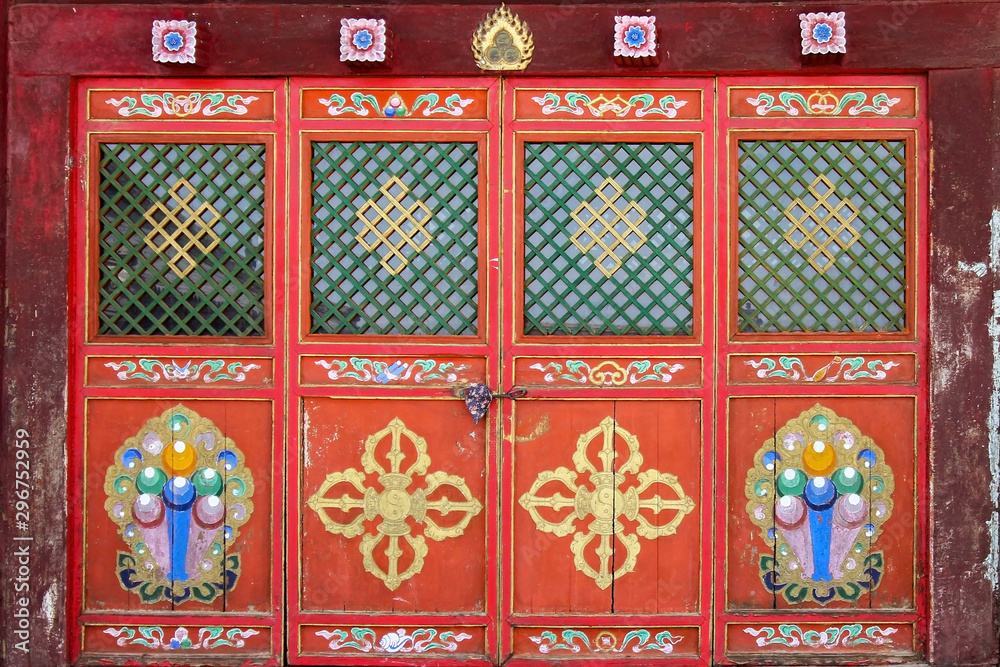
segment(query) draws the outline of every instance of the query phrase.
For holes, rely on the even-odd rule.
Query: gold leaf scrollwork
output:
[[[488,71],[523,71],[531,61],[534,46],[532,34],[526,23],[510,11],[504,3],[500,7],[482,21],[473,36],[472,49],[475,60],[480,69]]]
[[[407,428],[402,420],[395,418],[386,427],[367,438],[361,460],[364,472],[352,468],[329,474],[318,490],[308,501],[308,506],[316,512],[328,532],[350,538],[361,536],[360,550],[366,571],[384,582],[387,588],[394,591],[404,581],[420,573],[429,550],[423,537],[438,541],[461,536],[473,517],[481,512],[483,506],[472,495],[463,478],[440,471],[426,474],[431,463],[426,440]],[[384,466],[376,456],[376,449],[386,437],[391,438],[390,450],[383,456],[389,466]],[[351,521],[335,522],[326,512],[329,507],[346,514],[357,513]],[[435,517],[458,512],[462,515],[456,524],[442,526]],[[388,566],[385,571],[376,563],[375,552],[383,544]],[[410,443],[416,455],[412,463],[403,470],[408,456],[402,447],[404,438]],[[403,542],[412,553],[411,563],[401,572],[399,568],[404,555]],[[341,485],[352,487],[359,495],[351,495],[348,487],[336,497],[328,497],[327,492]],[[462,499],[452,499],[446,494],[434,494],[446,487],[456,490]],[[366,475],[375,475],[381,491],[365,485]],[[423,481],[424,487],[411,492],[407,490],[415,480]],[[422,527],[422,534],[413,534],[414,527]]]
[[[686,496],[676,476],[654,470],[642,470],[643,459],[637,437],[616,424],[612,417],[607,417],[597,426],[579,437],[573,459],[576,472],[564,467],[540,472],[531,487],[519,500],[519,504],[528,512],[539,531],[562,537],[573,535],[571,546],[576,569],[594,580],[600,589],[606,589],[615,580],[634,570],[640,551],[639,537],[651,539],[675,534],[679,523],[696,507],[693,499]],[[615,438],[623,440],[628,448],[628,457],[623,465],[615,466]],[[556,490],[550,496],[539,496],[539,491],[549,483],[560,483],[571,495],[566,496]],[[613,568],[614,538],[624,545],[626,552],[619,566]],[[597,438],[601,438],[601,448],[597,453],[599,468],[588,456],[588,447]],[[643,495],[657,484],[667,487],[675,497],[665,498],[656,493]],[[547,508],[557,513],[569,510],[560,520],[550,520],[540,513],[539,508]],[[653,523],[646,514],[657,516],[666,511],[674,511],[666,523]],[[627,533],[620,516],[636,523],[635,534]],[[638,485],[623,488],[628,473],[635,474]],[[599,565],[596,569],[587,559],[588,550],[596,554]],[[575,521],[591,518],[585,532],[579,530]],[[588,474],[587,484],[577,484],[579,474]]]

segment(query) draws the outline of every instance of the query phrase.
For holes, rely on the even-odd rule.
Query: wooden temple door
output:
[[[282,81],[83,80],[77,84],[73,195],[74,219],[70,299],[71,335],[69,500],[73,625],[71,661],[175,661],[193,653],[207,660],[277,659],[283,649],[283,574],[282,565],[284,424],[284,254],[285,182],[283,175],[285,89]]]
[[[496,654],[499,487],[499,422],[495,408],[477,423],[455,393],[472,384],[499,391],[499,208],[499,80],[367,80],[362,83],[294,80],[291,95],[294,116],[290,161],[297,194],[292,203],[291,366],[296,369],[289,393],[289,417],[299,427],[289,432],[288,491],[289,661],[298,664],[358,664],[370,661],[448,659],[490,664]]]
[[[691,79],[682,81],[660,80],[520,80],[505,88],[505,246],[504,374],[528,395],[504,406],[506,433],[503,449],[503,658],[618,662],[628,659],[707,659],[710,643],[713,367],[712,349],[714,274],[705,266],[713,213],[713,81]]]

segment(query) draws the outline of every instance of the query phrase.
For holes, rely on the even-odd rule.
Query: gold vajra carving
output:
[[[167,256],[167,265],[180,277],[184,277],[198,265],[191,252],[195,247],[204,255],[209,253],[222,241],[212,228],[221,216],[213,206],[204,202],[196,209],[190,205],[196,194],[193,186],[185,179],[181,178],[169,189],[169,197],[174,205],[170,209],[164,202],[157,202],[146,211],[144,217],[154,228],[144,237],[144,242],[158,254]],[[208,243],[203,242],[204,237],[208,237]]]
[[[639,537],[651,539],[675,534],[681,520],[695,508],[694,500],[686,496],[676,476],[654,470],[641,470],[643,461],[637,437],[617,425],[612,417],[606,417],[598,426],[580,436],[573,459],[577,473],[563,467],[540,472],[530,489],[519,500],[520,505],[528,511],[538,530],[561,537],[574,534],[571,546],[576,569],[594,580],[599,588],[606,589],[615,580],[634,570],[640,550]],[[628,460],[622,465],[616,466],[615,438],[623,439],[629,450]],[[664,485],[674,493],[675,499],[664,498],[657,494],[646,497],[641,495],[655,484]],[[562,484],[572,495],[567,497],[556,491],[549,496],[539,496],[538,492],[549,483]],[[588,458],[588,447],[597,437],[603,440],[597,456],[600,461],[600,469]],[[599,569],[592,566],[586,557],[588,546],[598,538],[600,543],[594,549],[599,561]],[[674,511],[667,523],[652,523],[644,509],[656,516],[665,511]],[[538,508],[557,513],[571,509],[560,521],[544,518]],[[636,523],[635,534],[627,534],[620,516]],[[638,484],[622,490],[626,474],[635,474]],[[585,532],[579,532],[574,520],[592,518]],[[625,557],[616,556],[613,543],[615,539],[626,547]],[[578,474],[587,473],[592,489],[576,483]],[[612,555],[620,565],[613,569]]]
[[[570,214],[579,227],[571,236],[571,242],[586,255],[597,244],[603,252],[593,263],[609,279],[621,265],[623,257],[618,256],[619,247],[624,248],[627,256],[638,250],[648,239],[638,226],[646,219],[646,211],[635,202],[628,200],[622,188],[609,176],[592,192],[599,201],[597,208],[588,201],[584,201]],[[627,202],[622,208],[618,207],[621,199]]]
[[[797,251],[809,243],[816,247],[808,259],[811,266],[822,275],[835,263],[836,256],[828,247],[835,244],[845,251],[860,239],[860,234],[853,228],[852,223],[860,214],[854,204],[848,199],[838,197],[833,183],[824,175],[820,175],[807,188],[815,201],[810,207],[800,198],[796,198],[784,211],[784,215],[792,222],[792,226],[783,236]],[[822,263],[818,260],[821,256],[826,260]],[[801,238],[796,238],[796,232],[801,233]]]
[[[394,177],[379,189],[379,197],[367,200],[356,212],[356,217],[364,223],[365,229],[355,237],[368,252],[374,252],[383,244],[388,252],[383,255],[380,263],[390,274],[395,275],[408,265],[408,259],[402,252],[403,246],[409,246],[416,254],[422,252],[432,240],[425,227],[432,217],[431,211],[422,200],[417,200],[407,207],[403,202],[410,190],[398,177]],[[383,199],[388,202],[384,208],[378,205]],[[374,217],[369,217],[370,212],[374,212]]]
[[[475,60],[480,69],[490,71],[515,71],[524,70],[530,62],[533,54],[533,37],[526,23],[521,20],[502,3],[499,8],[481,22],[473,36],[472,49]]]
[[[392,590],[421,571],[428,551],[424,536],[436,541],[461,536],[473,517],[481,512],[482,506],[472,495],[463,478],[438,471],[426,474],[431,462],[425,439],[408,429],[400,419],[394,418],[387,427],[368,437],[361,460],[364,473],[353,468],[329,474],[319,489],[308,501],[308,506],[315,511],[329,532],[349,538],[363,536],[360,547],[365,569]],[[388,470],[376,460],[376,449],[386,437],[391,437],[391,445],[384,458],[389,462]],[[457,523],[442,527],[429,514],[436,513],[444,516],[454,512],[464,514]],[[386,539],[388,543],[384,551],[389,567],[384,572],[375,562],[374,551]],[[326,508],[333,508],[346,515],[357,514],[348,524],[335,521],[326,514]],[[345,491],[336,497],[327,497],[328,491],[341,484],[351,485],[361,496],[353,496]],[[402,465],[407,456],[402,447],[404,438],[410,443],[417,456],[404,472]],[[412,560],[403,572],[398,571],[404,553],[400,546],[403,539],[412,551]],[[439,493],[433,501],[429,497],[447,487],[456,489],[462,500],[451,500],[446,493]],[[366,474],[375,475],[381,491],[365,486]],[[424,483],[424,488],[408,492],[415,479]],[[412,535],[413,528],[421,526],[423,535]]]

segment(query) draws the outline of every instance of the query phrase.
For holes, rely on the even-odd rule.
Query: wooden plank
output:
[[[67,282],[67,161],[69,79],[62,77],[10,77],[8,92],[12,102],[9,120],[9,225],[6,229],[6,264],[13,269],[6,277],[6,294],[3,405],[3,443],[9,443],[10,455],[3,457],[0,475],[5,519],[0,571],[4,572],[4,599],[11,601],[0,618],[0,640],[6,648],[2,662],[12,667],[55,665],[65,663],[66,524],[66,459],[67,305],[64,298]],[[15,491],[25,489],[16,485],[17,461],[28,462],[30,488],[27,493],[28,517],[23,526],[17,523]],[[30,615],[26,651],[20,650],[18,609],[27,609]],[[23,581],[19,581],[22,565],[29,569]],[[15,450],[15,441],[30,443]],[[27,456],[13,454],[25,450]],[[18,604],[25,597],[28,605]]]
[[[11,67],[13,72],[42,74],[239,75],[304,75],[320,73],[331,76],[378,73],[432,75],[479,74],[469,47],[474,30],[496,3],[432,5],[370,4],[362,9],[316,5],[204,5],[176,15],[198,20],[198,64],[190,66],[163,65],[152,62],[149,37],[152,19],[165,18],[162,11],[142,6],[20,3],[12,9]],[[842,57],[805,61],[800,54],[798,14],[806,5],[655,3],[644,6],[644,11],[657,17],[660,64],[652,67],[624,67],[614,64],[612,29],[617,8],[614,4],[519,4],[515,10],[534,32],[535,50],[527,74],[650,76],[670,73],[763,71],[825,73],[871,69],[911,70],[1000,66],[1000,43],[989,26],[1000,24],[1000,4],[978,2],[882,2],[852,5],[847,16],[848,52]],[[337,46],[339,19],[360,16],[385,18],[391,35],[386,63],[375,68],[341,63]]]
[[[933,248],[931,266],[930,366],[935,370],[931,379],[931,473],[935,484],[932,501],[930,658],[934,663],[977,665],[997,662],[993,590],[985,564],[990,554],[988,523],[997,516],[990,500],[990,464],[987,416],[991,385],[989,353],[990,301],[999,282],[995,273],[982,276],[960,269],[961,264],[989,263],[990,217],[997,208],[997,110],[998,88],[997,75],[987,70],[931,72],[929,79],[929,118],[932,132],[931,217]]]

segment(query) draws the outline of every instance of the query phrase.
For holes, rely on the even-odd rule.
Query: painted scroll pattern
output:
[[[452,652],[457,651],[461,642],[473,638],[470,634],[451,631],[439,632],[434,628],[399,629],[387,632],[379,637],[374,629],[365,627],[353,627],[348,631],[341,629],[316,631],[316,635],[330,641],[329,649],[333,651],[342,650],[393,654],[414,653],[424,653],[437,651]]]
[[[632,114],[636,118],[658,115],[670,119],[676,118],[679,109],[687,104],[687,100],[677,100],[674,95],[667,95],[656,98],[652,94],[646,93],[631,94],[627,98],[617,92],[611,97],[603,93],[595,97],[586,93],[576,92],[556,93],[547,91],[544,95],[530,98],[541,106],[542,114],[568,113],[580,117],[588,111],[592,117],[603,117],[610,113],[619,118],[625,118]]]
[[[672,653],[675,645],[682,640],[684,636],[675,636],[668,630],[659,631],[654,635],[648,629],[637,629],[628,631],[619,643],[618,638],[610,631],[601,631],[593,641],[585,632],[573,629],[564,629],[558,636],[555,631],[545,630],[537,636],[529,636],[530,640],[536,644],[540,653],[547,654],[554,652],[565,651],[576,654],[583,653],[599,654],[604,653],[615,653],[655,651],[665,654]]]
[[[614,360],[597,361],[592,364],[582,360],[567,360],[562,363],[554,362],[533,364],[529,368],[542,372],[544,380],[548,384],[558,383],[563,380],[579,384],[590,384],[598,386],[616,386],[633,385],[649,382],[669,383],[673,378],[673,374],[683,369],[683,364],[664,361],[654,363],[649,360],[634,360],[623,366]]]
[[[223,380],[238,382],[246,381],[247,373],[262,367],[257,364],[246,364],[242,362],[231,362],[227,366],[224,359],[207,360],[196,363],[190,360],[181,365],[175,360],[165,362],[158,359],[148,359],[142,358],[137,361],[127,360],[104,363],[105,366],[117,372],[117,378],[122,381],[135,380],[143,380],[154,383],[163,380],[175,382],[180,381],[194,381],[200,378],[207,384]]]
[[[319,98],[319,103],[326,107],[331,116],[350,114],[363,117],[392,118],[403,118],[419,111],[422,116],[429,117],[439,114],[457,117],[463,116],[465,107],[473,103],[473,98],[463,98],[459,93],[453,93],[445,97],[442,104],[440,94],[436,92],[429,92],[418,95],[412,103],[412,107],[408,109],[404,100],[398,93],[391,94],[383,103],[375,94],[356,91],[345,96],[334,92],[327,98]]]
[[[812,372],[807,371],[802,360],[797,357],[780,356],[777,360],[765,356],[759,360],[749,360],[744,363],[755,369],[757,377],[763,379],[781,379],[806,382],[821,382],[852,381],[868,379],[873,380],[885,380],[888,376],[887,372],[900,364],[894,361],[868,360],[864,357],[835,357],[826,365]]]
[[[106,628],[104,633],[116,638],[117,645],[121,647],[138,646],[166,651],[179,650],[209,650],[225,647],[241,648],[245,646],[245,639],[260,634],[257,630],[235,628],[228,630],[221,626],[210,626],[197,629],[196,640],[192,638],[193,631],[189,632],[185,627],[177,627],[172,637],[166,638],[167,632],[160,626],[139,626],[135,629],[126,626],[119,628]]]
[[[882,628],[878,626],[870,626],[866,628],[860,623],[837,626],[832,626],[822,630],[803,630],[800,626],[792,624],[780,624],[777,628],[766,626],[759,628],[745,628],[744,632],[756,638],[757,647],[782,646],[791,648],[800,647],[832,649],[838,647],[854,647],[893,644],[889,636],[897,632],[896,628]]]
[[[107,103],[115,107],[119,115],[124,117],[141,116],[152,118],[158,118],[164,115],[180,118],[191,116],[213,117],[222,114],[241,116],[248,113],[248,105],[260,98],[250,95],[236,94],[192,92],[185,95],[165,92],[161,93],[142,93],[137,96],[124,95],[120,99],[108,98]]]
[[[885,92],[876,93],[868,104],[868,93],[860,91],[849,92],[839,96],[831,91],[823,92],[817,90],[807,97],[801,93],[792,91],[780,91],[776,97],[770,93],[760,92],[754,97],[746,98],[748,103],[756,107],[756,113],[760,116],[766,116],[772,113],[793,116],[805,115],[816,116],[838,116],[846,112],[848,116],[857,116],[863,113],[872,113],[882,116],[888,115],[892,107],[901,101],[899,97],[891,97]]]
[[[403,382],[411,379],[418,384],[433,382],[453,383],[458,381],[460,372],[468,369],[469,365],[450,362],[441,362],[431,359],[418,359],[412,362],[405,362],[398,360],[391,362],[355,357],[347,359],[317,360],[315,363],[328,371],[327,376],[330,380],[336,381],[344,379],[368,383],[389,384],[393,382]]]

